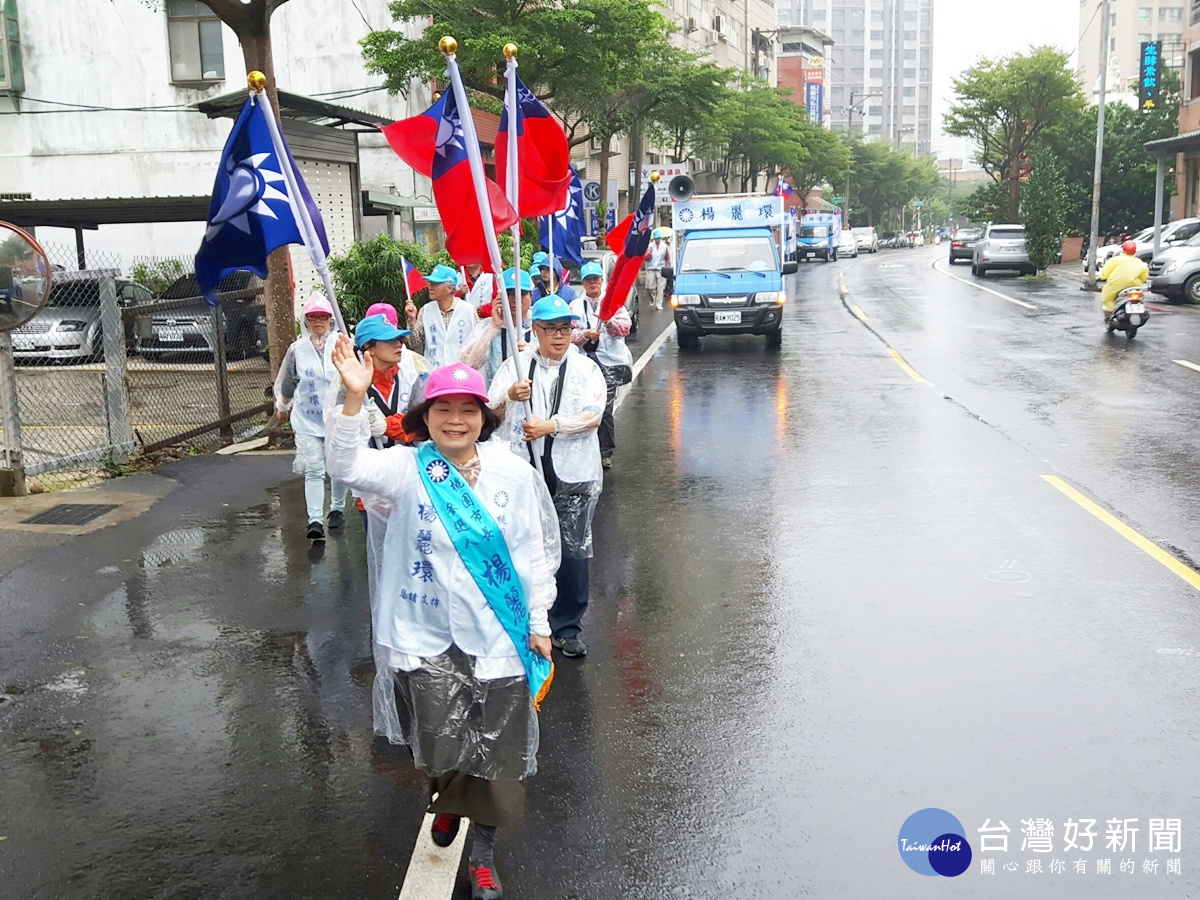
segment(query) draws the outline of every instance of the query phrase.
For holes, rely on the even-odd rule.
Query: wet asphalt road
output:
[[[680,354],[669,341],[642,374],[618,416],[618,450],[597,517],[586,662],[563,661],[543,712],[540,763],[523,825],[500,834],[497,861],[509,898],[895,897],[1187,897],[1200,893],[1192,848],[1197,802],[1198,592],[1045,481],[1054,474],[1178,557],[1200,560],[1195,408],[1200,376],[1171,360],[1200,361],[1200,314],[1183,308],[1156,316],[1131,344],[1104,335],[1091,297],[1066,284],[989,277],[984,283],[1028,308],[946,277],[943,247],[805,265],[793,281],[782,352],[767,352],[761,338],[706,339],[699,353]],[[423,812],[423,786],[404,753],[372,738],[368,684],[353,663],[367,653],[367,612],[359,522],[316,555],[302,538],[303,498],[287,458],[185,460],[148,477],[178,484],[149,511],[125,524],[31,551],[0,582],[0,882],[0,897],[396,897]],[[895,845],[904,818],[932,805],[959,817],[978,858],[958,880],[922,877],[904,866]],[[996,875],[979,874],[978,830],[987,819],[1009,825],[1009,853],[994,852]],[[1147,852],[1149,818],[1182,817],[1182,852]],[[1083,817],[1098,820],[1094,851],[1062,853],[1062,823]],[[1105,819],[1139,819],[1137,852],[1104,851]],[[1021,818],[1054,821],[1054,853],[1021,852]],[[643,318],[642,348],[668,323],[662,312]],[[887,350],[893,349],[925,380],[909,376]],[[1182,858],[1181,874],[1167,874],[1167,858]]]

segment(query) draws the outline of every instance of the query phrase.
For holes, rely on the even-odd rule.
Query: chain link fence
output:
[[[34,318],[9,334],[16,386],[16,423],[3,435],[4,447],[18,449],[27,482],[48,489],[77,485],[119,472],[142,457],[168,448],[205,449],[258,429],[269,414],[266,395],[270,384],[262,282],[250,273],[235,273],[219,285],[220,306],[214,310],[202,298],[189,259],[132,257],[127,268],[118,254],[89,251],[81,269],[74,247],[43,246],[53,266],[52,287],[44,308]]]

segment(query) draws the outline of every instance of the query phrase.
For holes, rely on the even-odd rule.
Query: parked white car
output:
[[[848,229],[841,231],[840,236],[838,250],[838,256],[844,256],[852,258],[856,258],[858,254],[858,241],[853,231]]]

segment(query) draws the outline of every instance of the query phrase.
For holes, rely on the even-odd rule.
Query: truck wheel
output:
[[[694,351],[699,349],[699,335],[690,330],[677,328],[677,340],[678,346],[681,351]]]
[[[1200,303],[1200,272],[1189,277],[1185,282],[1183,287],[1182,298],[1184,302],[1193,303]]]
[[[782,345],[782,328],[780,327],[771,332],[766,335],[766,345],[767,349],[774,350],[780,349]]]

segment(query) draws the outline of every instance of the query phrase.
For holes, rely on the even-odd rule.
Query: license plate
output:
[[[34,343],[32,337],[15,334],[11,335],[13,350],[27,350],[33,347]]]
[[[742,315],[741,311],[719,311],[714,314],[714,324],[740,324],[742,320]]]
[[[1127,313],[1131,315],[1136,314],[1141,314],[1145,313],[1145,308],[1142,304],[1134,303],[1130,303],[1126,309]]]
[[[161,342],[166,343],[182,343],[184,339],[182,328],[163,328],[158,330],[158,337]]]

